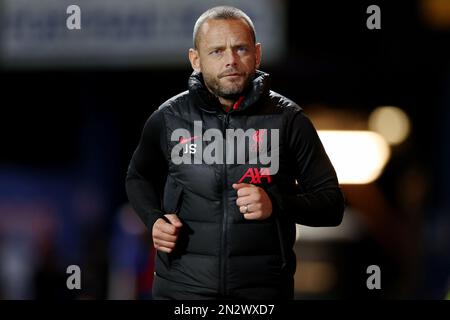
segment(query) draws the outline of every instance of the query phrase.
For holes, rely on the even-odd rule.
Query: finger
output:
[[[244,214],[248,214],[261,211],[262,205],[258,203],[250,203],[252,204],[244,205],[239,207],[240,212]]]
[[[175,242],[172,242],[156,239],[154,240],[154,244],[160,247],[164,247],[167,248],[172,249],[174,248],[176,244]]]
[[[232,187],[236,190],[243,189],[241,188],[248,187],[255,187],[254,185],[245,183],[236,183],[232,184]]]
[[[251,194],[255,193],[256,188],[250,187],[244,187],[238,190],[237,189],[237,193],[238,197],[251,195]]]
[[[261,212],[259,211],[254,211],[256,212],[251,212],[243,214],[244,219],[249,220],[258,220],[261,216]]]
[[[243,197],[238,197],[236,200],[237,207],[238,206],[244,206],[248,204],[253,202],[253,198],[250,196],[247,196]]]
[[[155,249],[157,249],[159,251],[167,253],[171,253],[172,251],[172,249],[156,245],[155,244]]]
[[[177,233],[177,228],[171,224],[166,222],[163,223],[157,226],[157,228],[161,233],[165,233],[171,235],[176,235]]]
[[[239,210],[242,214],[246,214],[250,211],[248,211],[248,206],[239,206]]]
[[[244,213],[251,213],[259,211],[261,211],[262,205],[261,203],[255,203],[253,202],[247,205],[247,212],[245,212],[245,206],[242,206],[242,207],[244,210],[243,214]]]
[[[166,214],[165,217],[169,220],[172,225],[178,228],[179,228],[183,225],[176,214]]]
[[[154,237],[154,239],[166,241],[171,242],[176,242],[177,238],[178,238],[177,235],[174,235],[166,233],[159,231],[161,232],[156,232],[153,237]]]

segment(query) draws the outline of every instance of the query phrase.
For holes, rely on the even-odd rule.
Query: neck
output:
[[[229,112],[232,107],[235,101],[227,99],[220,97],[218,97],[220,103],[225,112]]]
[[[235,102],[235,100],[229,99],[224,98],[217,95],[210,89],[206,83],[205,84],[205,85],[210,94],[214,95],[219,101],[222,107],[225,112],[229,112]]]

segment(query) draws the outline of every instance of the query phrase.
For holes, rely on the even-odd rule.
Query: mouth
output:
[[[227,78],[225,77],[232,78],[240,77],[243,75],[239,73],[231,73],[229,74],[223,75],[222,78]]]

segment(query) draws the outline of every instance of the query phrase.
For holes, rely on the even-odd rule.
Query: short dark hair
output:
[[[229,6],[218,6],[209,9],[202,14],[197,20],[194,26],[193,33],[193,45],[196,50],[198,46],[198,33],[200,29],[204,22],[210,19],[222,19],[226,20],[230,19],[243,19],[250,26],[252,38],[255,44],[256,42],[256,35],[254,25],[251,19],[241,10],[237,8]]]

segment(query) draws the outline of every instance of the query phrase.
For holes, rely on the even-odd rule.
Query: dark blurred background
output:
[[[271,74],[273,89],[300,104],[319,130],[372,130],[370,118],[382,106],[396,107],[407,120],[410,129],[401,142],[388,143],[389,156],[380,173],[372,181],[341,183],[348,203],[343,225],[336,228],[299,228],[299,239],[295,247],[298,257],[298,270],[296,274],[296,299],[365,297],[380,299],[444,299],[450,289],[450,85],[450,0],[370,1],[196,1],[138,0],[128,1],[2,0],[0,10],[1,119],[0,196],[0,299],[151,299],[153,263],[148,233],[128,205],[124,187],[126,170],[146,119],[165,100],[186,89],[191,69],[187,57],[193,26],[197,17],[206,9],[217,4],[230,4],[242,8],[254,20],[258,39],[263,45],[263,61],[261,69]],[[67,290],[68,265],[79,265],[82,272],[82,290]],[[81,9],[81,30],[68,30],[66,7],[77,3]],[[368,5],[378,5],[381,10],[381,29],[369,30],[366,25]],[[381,271],[381,290],[369,290],[366,285],[369,265],[378,265]]]

